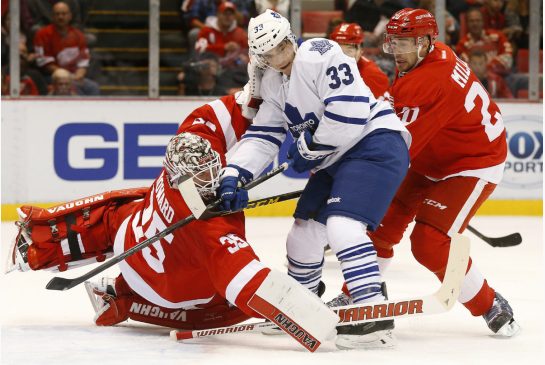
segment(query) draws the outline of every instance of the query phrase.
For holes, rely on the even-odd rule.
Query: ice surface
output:
[[[467,365],[472,364],[511,365],[545,364],[544,310],[543,233],[542,217],[476,217],[471,224],[488,236],[499,236],[518,231],[524,236],[521,246],[510,248],[493,248],[466,231],[472,242],[472,258],[491,285],[509,300],[515,312],[515,317],[524,330],[514,339],[503,340],[492,337],[482,318],[475,318],[459,303],[450,313],[396,321],[397,348],[391,350],[369,351],[338,351],[332,342],[324,343],[315,354],[308,353],[291,339],[284,336],[266,336],[254,333],[228,335],[220,337],[197,339],[178,344],[169,338],[167,329],[131,322],[112,328],[98,328],[92,323],[93,311],[83,285],[64,292],[47,291],[44,286],[54,274],[46,272],[14,273],[0,276],[0,320],[1,326],[0,363],[21,365],[32,364],[212,364],[216,365],[245,364],[259,365],[296,363],[317,365],[404,364],[446,364]],[[391,298],[430,294],[438,288],[439,282],[412,258],[409,241],[406,237],[396,250],[395,259],[385,276]],[[247,221],[248,239],[264,263],[286,271],[284,242],[291,223],[289,218],[251,218]],[[323,298],[330,299],[337,294],[341,285],[341,275],[334,256],[327,255],[323,278],[328,288]],[[13,223],[2,223],[2,263],[5,263],[6,252],[15,230]],[[92,267],[85,267],[63,273],[63,277],[72,277],[82,274]],[[118,272],[112,268],[108,273],[113,276]]]

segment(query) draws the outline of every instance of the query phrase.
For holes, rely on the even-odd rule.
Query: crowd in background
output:
[[[21,95],[98,95],[101,87],[88,76],[89,65],[93,63],[92,48],[95,41],[93,34],[84,32],[87,14],[94,0],[20,0],[20,45]],[[222,95],[236,91],[247,82],[246,68],[248,55],[246,27],[250,18],[270,7],[288,18],[290,14],[290,0],[182,0],[180,4],[180,29],[187,43],[188,56],[177,76],[177,95]],[[444,40],[463,59],[467,62],[494,98],[509,98],[523,96],[528,87],[527,64],[529,29],[529,0],[446,0]],[[393,59],[381,52],[382,37],[388,19],[398,10],[406,7],[423,8],[435,13],[435,0],[332,0],[335,9],[343,12],[343,19],[330,19],[329,29],[322,34],[326,37],[334,27],[344,21],[359,24],[364,31],[364,55],[374,60],[391,81],[395,73]],[[9,0],[2,0],[2,95],[9,94],[10,71],[9,66],[9,35],[10,27]]]

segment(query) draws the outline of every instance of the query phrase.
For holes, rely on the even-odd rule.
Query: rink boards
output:
[[[211,99],[146,99],[62,99],[50,100],[38,99],[2,100],[2,158],[2,220],[14,220],[16,206],[29,203],[46,206],[108,190],[149,185],[160,169],[164,147],[183,119],[195,108]],[[503,181],[478,213],[489,215],[542,215],[543,138],[542,133],[543,112],[541,103],[501,103],[500,107],[507,130],[509,153]],[[304,187],[307,176],[290,170],[251,192],[251,197],[258,198],[300,189]],[[291,215],[296,202],[292,201],[251,210],[249,215]],[[288,143],[285,142],[274,164],[284,162]]]

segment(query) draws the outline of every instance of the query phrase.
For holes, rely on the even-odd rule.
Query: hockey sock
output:
[[[288,275],[293,278],[297,281],[302,285],[317,294],[318,294],[318,287],[322,274],[322,269],[324,261],[322,258],[321,262],[307,263],[303,263],[296,260],[288,256]]]
[[[373,244],[365,232],[365,225],[361,222],[349,218],[338,216],[328,217],[327,224],[328,238],[331,246],[339,261],[348,290],[355,303],[371,301],[384,300],[384,297],[381,292],[381,278],[378,264],[376,251]]]

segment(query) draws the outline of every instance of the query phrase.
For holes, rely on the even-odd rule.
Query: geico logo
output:
[[[178,127],[178,123],[125,123],[122,128],[106,123],[69,123],[60,126],[54,133],[54,168],[57,175],[62,179],[72,181],[97,180],[105,180],[113,178],[117,175],[122,163],[123,179],[154,179],[159,173],[161,169],[161,162],[165,152],[165,147],[170,137],[175,134]],[[153,159],[153,163],[148,162]]]

